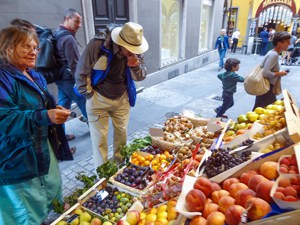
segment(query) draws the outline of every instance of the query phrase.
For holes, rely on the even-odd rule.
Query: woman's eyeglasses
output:
[[[18,49],[20,53],[24,54],[28,54],[32,52],[32,51],[36,53],[39,53],[40,51],[41,50],[37,47],[33,47],[28,45],[24,46],[18,46],[17,49]]]

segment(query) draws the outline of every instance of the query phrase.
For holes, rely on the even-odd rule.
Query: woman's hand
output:
[[[57,109],[51,109],[47,111],[47,113],[52,123],[59,124],[61,124],[65,122],[68,118],[71,112],[69,111],[71,110],[68,110],[60,106],[57,106]]]
[[[280,77],[283,76],[287,75],[288,72],[284,70],[282,71],[276,72],[275,75]]]

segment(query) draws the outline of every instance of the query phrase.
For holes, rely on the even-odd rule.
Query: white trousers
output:
[[[109,124],[109,118],[111,118],[114,130],[113,135],[113,145],[114,155],[113,159],[118,162],[120,162],[122,158],[120,154],[120,148],[122,145],[126,145],[127,139],[127,128],[129,119],[130,111],[130,107],[127,92],[126,92],[119,98],[114,100],[105,97],[101,95],[95,91],[94,95],[86,101],[86,108],[89,122],[89,126],[92,144],[95,168],[108,161],[108,143],[107,139]]]

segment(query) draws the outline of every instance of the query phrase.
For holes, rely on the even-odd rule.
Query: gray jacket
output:
[[[104,41],[103,37],[94,37],[88,44],[81,56],[76,67],[75,78],[76,85],[78,92],[88,98],[92,97],[94,90],[91,86],[90,80],[92,69],[94,65],[98,60],[99,56],[100,49]],[[146,79],[146,68],[144,63],[144,59],[143,55],[138,55],[140,63],[138,67],[130,68],[131,75],[134,81],[139,81]],[[119,46],[113,42],[113,54],[116,54],[119,50]]]

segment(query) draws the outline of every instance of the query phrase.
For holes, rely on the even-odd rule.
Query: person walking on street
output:
[[[83,116],[82,119],[83,122],[87,122],[86,105],[85,107],[86,102],[85,98],[77,95],[74,90],[75,80],[75,72],[78,61],[80,56],[78,48],[78,43],[75,36],[78,30],[81,26],[82,17],[79,12],[72,8],[67,10],[64,16],[64,20],[62,24],[56,29],[55,34],[57,34],[62,31],[69,31],[69,34],[63,36],[59,38],[56,43],[56,56],[57,62],[60,68],[60,80],[55,82],[58,88],[58,105],[60,105],[67,109],[71,109],[71,104],[73,100],[76,103],[80,110]],[[76,137],[72,134],[65,135],[69,141]]]
[[[38,52],[38,40],[36,33],[24,27],[11,26],[0,30],[0,128],[0,199],[0,224],[19,225],[40,225],[46,219],[48,214],[53,208],[52,202],[55,200],[62,203],[62,181],[56,157],[57,143],[51,142],[54,133],[48,131],[53,125],[62,124],[66,121],[71,112],[61,107],[53,108],[49,105],[56,105],[53,99],[48,92],[46,81],[42,75],[32,70],[35,66]]]
[[[259,37],[262,39],[260,51],[260,55],[264,56],[265,54],[266,56],[268,45],[269,37],[269,33],[267,31],[267,27],[265,27],[262,29],[264,30],[259,33]]]
[[[276,101],[276,94],[280,94],[279,93],[275,93],[277,88],[281,89],[280,84],[281,77],[287,75],[288,71],[284,70],[280,70],[279,61],[279,55],[283,52],[281,51],[286,51],[288,47],[290,44],[291,35],[287,32],[276,32],[273,39],[273,44],[275,47],[267,53],[267,54],[264,58],[262,63],[263,69],[262,75],[269,80],[270,86],[270,87],[269,91],[265,94],[258,96],[256,96],[255,103],[253,110],[258,107],[265,107],[270,104],[271,104]]]
[[[227,118],[224,114],[227,110],[233,106],[234,104],[233,94],[236,92],[236,88],[237,82],[244,82],[244,78],[239,75],[235,72],[239,70],[240,62],[238,59],[234,58],[228,58],[225,63],[225,68],[226,72],[217,75],[218,77],[222,82],[223,94],[222,92],[223,104],[214,110],[217,114],[216,117],[220,117]]]
[[[239,40],[240,34],[239,29],[237,29],[232,35],[232,41],[231,52],[234,53],[236,52],[237,45]]]
[[[229,45],[228,36],[226,34],[226,30],[224,29],[222,29],[220,35],[217,39],[215,45],[215,49],[218,49],[220,59],[219,66],[218,70],[220,71],[224,66],[224,60],[226,53],[227,49],[229,49]]]
[[[130,111],[130,106],[135,106],[136,92],[135,85],[133,80],[140,81],[146,78],[146,69],[142,53],[148,51],[148,44],[143,35],[143,29],[141,25],[132,22],[128,22],[122,27],[116,27],[104,37],[98,36],[91,40],[80,58],[76,71],[76,85],[79,93],[83,95],[87,98],[87,111],[95,164],[95,168],[108,161],[108,147],[107,138],[109,123],[109,118],[111,118],[114,129],[113,148],[114,153],[113,158],[116,162],[120,163],[122,159],[120,152],[120,147],[127,144],[127,129]]]
[[[291,55],[294,49],[295,44],[297,40],[297,36],[296,38],[295,33],[296,32],[292,31],[292,36],[290,40],[290,44],[285,52],[284,57],[283,55],[281,65],[290,65],[290,61]]]

